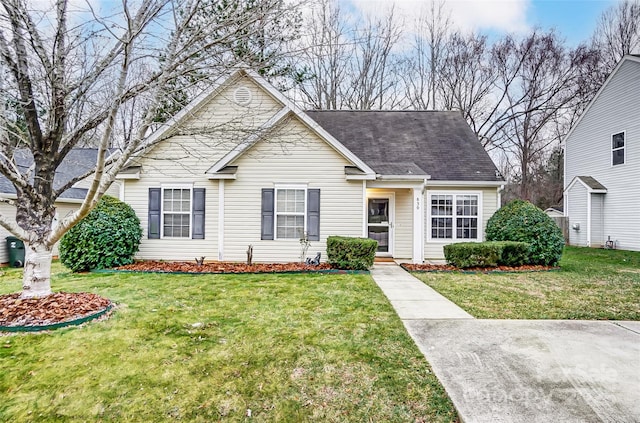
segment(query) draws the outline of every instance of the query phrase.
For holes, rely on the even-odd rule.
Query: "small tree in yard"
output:
[[[175,98],[170,91],[187,75],[219,74],[228,70],[236,56],[234,49],[244,39],[264,34],[265,26],[291,12],[284,0],[225,0],[206,2],[219,4],[213,10],[220,14],[217,19],[205,19],[202,2],[187,0],[150,0],[107,2],[102,6],[120,9],[101,11],[92,7],[92,2],[70,5],[69,0],[57,0],[52,4],[22,0],[4,0],[0,8],[0,173],[15,187],[16,199],[1,199],[16,207],[16,219],[0,214],[0,224],[26,243],[22,298],[44,297],[51,293],[50,272],[53,245],[71,228],[91,211],[132,156],[150,147],[149,136],[166,107],[166,98]],[[85,174],[54,184],[57,169],[73,149],[80,146],[98,147],[97,159],[92,169]],[[65,191],[82,179],[88,180],[88,192],[78,209],[55,224],[55,201]],[[27,168],[18,164],[16,156],[23,156],[26,151],[33,164]]]
[[[129,205],[109,196],[104,196],[93,210],[82,220],[65,234],[60,241],[60,258],[63,264],[74,272],[86,271],[125,265],[134,262],[133,258],[138,249],[142,234],[140,222],[133,209]]]
[[[564,240],[562,232],[555,222],[540,209],[529,202],[515,199],[497,211],[488,221],[486,231],[487,241],[516,241],[529,243],[529,260],[530,264],[557,265],[562,255],[564,244]]]

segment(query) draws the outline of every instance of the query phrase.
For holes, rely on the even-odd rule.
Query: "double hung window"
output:
[[[480,239],[479,194],[430,193],[429,195],[430,215],[430,238],[437,240],[476,240]]]
[[[612,135],[612,166],[623,164],[625,163],[625,132],[621,132]]]

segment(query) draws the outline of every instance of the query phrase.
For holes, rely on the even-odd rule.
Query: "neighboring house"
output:
[[[238,70],[197,99],[151,135],[147,150],[131,160],[129,167],[119,175],[124,200],[132,206],[141,220],[144,234],[137,257],[141,259],[191,260],[203,256],[209,260],[245,261],[248,246],[253,245],[253,261],[300,261],[300,238],[306,233],[311,243],[308,255],[321,251],[324,259],[326,238],[332,235],[374,238],[379,242],[378,254],[420,263],[426,258],[442,259],[444,245],[454,242],[483,240],[486,222],[500,204],[500,190],[504,182],[489,157],[460,114],[455,112],[302,111],[256,73],[248,70]]]
[[[54,180],[54,189],[59,188],[72,179],[85,174],[95,166],[97,155],[97,149],[85,148],[78,148],[70,151],[57,170]],[[58,218],[62,218],[78,209],[87,193],[87,181],[81,181],[61,194],[55,204]],[[16,200],[16,191],[11,182],[5,177],[0,175],[0,200],[4,199],[6,201],[0,201],[0,213],[11,219],[15,219],[16,211],[15,207],[7,202]],[[15,151],[15,162],[20,170],[26,172],[33,163],[33,158],[30,152],[24,148]],[[7,263],[9,258],[5,240],[7,236],[13,236],[5,229],[0,226],[0,263]],[[118,182],[107,191],[109,195],[119,196]],[[57,243],[52,251],[54,256],[58,255]]]
[[[559,206],[555,206],[557,207],[550,207],[544,210],[545,213],[550,217],[554,218],[558,217],[562,217],[564,216],[563,207]]]
[[[564,211],[569,220],[570,245],[601,247],[610,239],[616,248],[640,251],[640,56],[629,55],[624,57],[603,85],[564,140],[565,161]]]

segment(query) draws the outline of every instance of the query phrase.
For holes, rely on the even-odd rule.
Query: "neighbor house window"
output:
[[[475,240],[479,239],[479,194],[468,194],[429,194],[430,214],[430,234],[432,239],[451,240]]]
[[[296,188],[276,188],[276,205],[275,209],[276,221],[276,239],[299,239],[303,237],[305,230],[306,196],[306,189]]]
[[[624,164],[625,160],[625,132],[621,132],[612,135],[612,165]]]
[[[163,221],[162,225],[164,237],[190,238],[191,214],[191,188],[163,188],[162,195],[163,195],[162,204],[162,215]]]

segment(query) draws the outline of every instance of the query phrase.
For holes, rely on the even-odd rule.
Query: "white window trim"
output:
[[[447,244],[458,242],[481,242],[484,238],[483,213],[483,191],[463,191],[427,190],[425,207],[427,208],[427,242]],[[456,196],[462,196],[464,195],[475,195],[478,199],[478,226],[477,230],[478,238],[457,238],[457,233],[455,209],[456,205]],[[432,231],[431,195],[450,195],[454,197],[453,205],[454,209],[452,233],[452,238],[432,238]]]
[[[277,223],[278,211],[277,204],[278,190],[304,190],[304,201],[303,224],[303,234],[307,232],[307,215],[308,199],[308,195],[307,191],[308,187],[306,184],[275,184],[274,187],[274,222],[273,224],[274,240],[287,241],[292,241],[299,242],[300,238],[278,238],[277,234],[278,230]],[[291,215],[300,215],[300,213],[284,213],[282,214]]]
[[[165,185],[161,185],[160,214],[160,239],[192,239],[193,224],[192,220],[193,210],[194,205],[193,202],[193,184],[173,184]],[[189,233],[188,237],[184,237],[164,236],[164,217],[165,213],[164,206],[164,193],[165,189],[188,189],[190,192],[190,210],[188,214],[189,216]]]
[[[614,167],[626,164],[627,162],[627,157],[626,153],[627,149],[627,143],[626,130],[618,131],[611,134],[610,138],[610,142],[609,144],[611,153],[610,156],[610,163],[611,167]],[[623,147],[615,149],[613,147],[613,136],[621,133],[623,134],[623,139],[624,143]],[[622,149],[623,153],[623,163],[617,164],[613,163],[614,154],[613,156],[614,151],[617,151]]]

